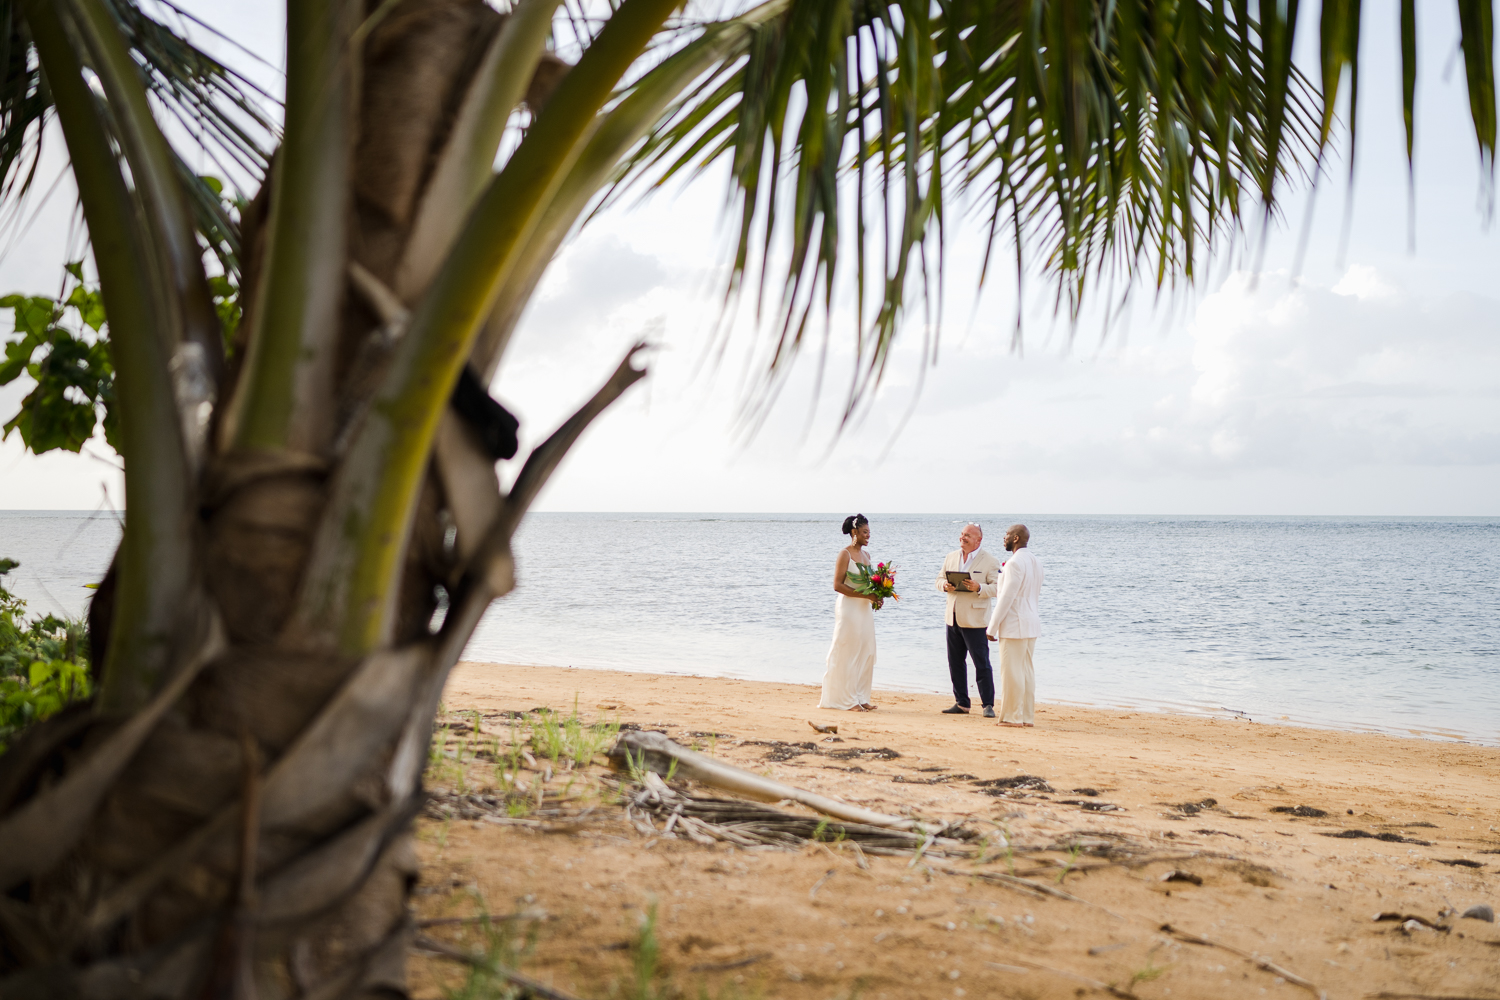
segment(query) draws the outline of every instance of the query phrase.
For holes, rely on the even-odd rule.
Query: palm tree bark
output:
[[[411,929],[406,903],[417,873],[408,830],[421,801],[421,772],[441,686],[486,605],[514,584],[508,540],[526,506],[582,428],[643,374],[628,363],[529,466],[528,486],[458,553],[443,544],[443,512],[449,505],[438,475],[422,474],[386,642],[359,656],[288,640],[285,630],[315,527],[326,514],[326,477],[339,466],[336,420],[359,421],[358,409],[332,405],[361,395],[359,357],[385,323],[359,294],[346,294],[346,259],[391,282],[421,201],[472,79],[505,19],[479,0],[402,0],[364,41],[359,79],[357,144],[347,140],[346,198],[332,217],[317,214],[338,191],[313,196],[312,224],[349,232],[347,246],[318,246],[317,263],[335,262],[332,290],[297,314],[289,338],[325,352],[321,390],[296,381],[280,406],[322,408],[318,420],[296,413],[286,426],[302,436],[276,437],[274,420],[224,425],[223,449],[195,483],[180,444],[176,501],[202,513],[201,527],[183,523],[174,537],[205,542],[189,551],[187,570],[205,577],[223,625],[197,659],[187,661],[132,714],[72,714],[32,732],[19,751],[0,757],[0,833],[7,845],[0,878],[0,992],[5,996],[165,996],[349,997],[403,995]],[[274,299],[286,259],[259,262],[280,231],[310,221],[276,197],[277,176],[316,176],[283,150],[268,198],[270,224],[246,229],[248,326],[282,324]],[[239,413],[255,415],[268,377],[252,351],[223,387]],[[53,71],[70,53],[65,26],[38,0],[33,11]],[[116,612],[98,631],[128,635],[133,577],[122,571]],[[117,295],[108,301],[117,350],[131,345],[128,300]],[[531,56],[534,100],[558,78],[556,59]],[[452,611],[438,633],[428,632],[438,585],[452,589]],[[131,492],[130,528],[150,527],[152,504]],[[89,219],[101,265],[111,227],[97,210]],[[77,63],[56,81],[92,104]],[[131,455],[129,484],[146,487],[149,458]],[[150,446],[159,449],[175,439],[157,426]],[[157,399],[178,427],[170,389]],[[106,149],[93,162],[114,166]],[[330,281],[321,270],[301,279]],[[132,287],[111,278],[106,290]]]

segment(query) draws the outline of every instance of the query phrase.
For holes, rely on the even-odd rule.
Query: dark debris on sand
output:
[[[824,756],[829,759],[841,761],[864,760],[888,760],[902,757],[899,752],[889,748],[853,748],[829,751],[825,751],[815,742],[791,742],[772,740],[746,740],[743,744],[768,748],[764,759],[771,762],[785,762],[804,755]]]
[[[1351,829],[1335,832],[1320,832],[1322,836],[1339,839],[1374,839],[1385,842],[1396,843],[1405,843],[1423,846],[1432,846],[1430,842],[1414,838],[1405,837],[1398,834],[1388,832],[1375,834],[1359,829]]]
[[[903,754],[890,748],[880,747],[882,748],[853,748],[828,752],[827,756],[832,759],[839,760],[888,760],[900,758]]]
[[[1011,777],[979,780],[973,782],[984,794],[1001,797],[1018,792],[1056,793],[1045,778],[1022,774]]]
[[[791,742],[772,740],[746,740],[746,745],[762,746],[769,748],[764,759],[773,762],[787,762],[799,756],[810,754],[817,755],[821,752],[815,742]]]

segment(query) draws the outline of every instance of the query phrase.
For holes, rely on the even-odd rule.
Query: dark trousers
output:
[[[956,704],[966,708],[971,706],[968,688],[966,654],[974,660],[975,678],[983,706],[990,707],[994,705],[994,684],[987,637],[985,628],[967,628],[949,624],[946,628],[947,649],[950,673]]]

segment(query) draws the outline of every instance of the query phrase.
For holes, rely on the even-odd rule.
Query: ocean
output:
[[[1500,518],[950,515],[870,515],[873,558],[897,563],[900,599],[877,612],[876,691],[949,691],[937,572],[967,519],[982,523],[993,552],[1007,524],[1024,520],[1047,576],[1040,603],[1044,634],[1035,649],[1039,701],[1249,717],[1255,720],[1500,745]],[[833,562],[842,543],[841,515],[537,513],[528,517],[515,540],[520,586],[488,610],[465,655],[476,660],[819,684],[833,624]],[[120,534],[112,514],[0,511],[0,553],[23,563],[5,582],[37,611],[80,613]]]

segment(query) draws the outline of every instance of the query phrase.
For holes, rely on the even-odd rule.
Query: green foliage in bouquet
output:
[[[0,585],[0,754],[26,726],[51,716],[69,704],[91,695],[86,629],[80,620],[59,618],[50,614],[27,622],[24,601]],[[15,560],[0,558],[0,580],[19,565]]]
[[[863,594],[873,597],[875,609],[879,609],[886,598],[899,600],[899,596],[895,591],[896,568],[894,563],[881,563],[872,566],[865,564],[855,564],[852,573],[854,577],[853,588]]]

